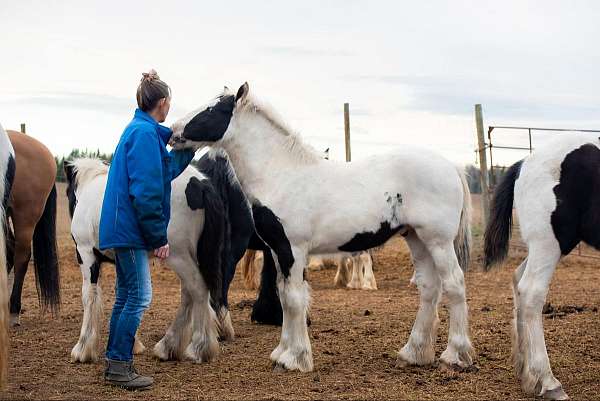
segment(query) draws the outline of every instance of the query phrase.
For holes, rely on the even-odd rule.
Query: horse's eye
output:
[[[207,107],[206,111],[210,112],[208,113],[212,112],[213,107]]]

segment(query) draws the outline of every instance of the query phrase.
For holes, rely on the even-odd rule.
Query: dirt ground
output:
[[[309,279],[313,290],[312,323],[310,329],[315,365],[314,372],[276,374],[271,371],[269,355],[278,342],[280,328],[251,324],[250,309],[243,301],[255,299],[254,292],[243,289],[238,275],[231,291],[232,316],[237,335],[235,342],[224,344],[217,362],[198,365],[187,362],[159,362],[152,357],[151,348],[161,338],[174,315],[179,299],[179,283],[174,273],[159,264],[153,267],[154,300],[142,323],[141,336],[149,350],[135,359],[140,371],[154,375],[155,389],[140,393],[130,393],[104,386],[102,378],[103,363],[73,365],[69,360],[70,350],[77,340],[82,319],[80,275],[68,229],[69,223],[62,185],[59,212],[59,246],[62,274],[62,311],[59,319],[41,316],[37,304],[33,275],[30,269],[24,293],[24,310],[21,326],[11,331],[10,386],[1,398],[18,399],[421,399],[524,399],[510,361],[510,321],[512,312],[511,273],[523,257],[523,253],[514,253],[506,267],[487,274],[481,272],[480,229],[475,226],[476,242],[473,268],[466,275],[472,339],[477,350],[476,369],[470,372],[449,372],[436,367],[395,368],[395,354],[408,338],[418,305],[417,289],[408,285],[412,270],[407,248],[401,239],[396,239],[375,253],[374,264],[379,290],[371,292],[336,289],[332,286],[334,270],[310,272]],[[576,399],[600,399],[600,324],[598,312],[600,301],[599,261],[571,256],[562,262],[555,275],[548,300],[558,311],[544,319],[546,340],[554,372],[570,396]],[[113,295],[114,269],[106,264],[100,281],[104,292],[105,316],[101,347],[105,346],[107,321]],[[447,309],[441,306],[439,334],[436,347],[438,356],[444,348],[447,337]]]

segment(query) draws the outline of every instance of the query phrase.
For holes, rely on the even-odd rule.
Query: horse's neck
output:
[[[259,117],[246,117],[244,121],[235,121],[233,128],[223,140],[222,145],[226,150],[235,169],[238,178],[245,192],[252,197],[260,197],[265,195],[265,191],[277,191],[277,180],[286,169],[297,169],[308,164],[317,163],[320,159],[313,150],[303,144],[299,138],[279,132],[277,127],[273,127],[268,121]]]

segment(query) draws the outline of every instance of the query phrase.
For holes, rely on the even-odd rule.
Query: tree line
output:
[[[71,161],[75,159],[82,158],[97,158],[105,161],[109,163],[111,162],[113,155],[112,153],[102,153],[99,149],[95,151],[86,149],[74,149],[68,154],[70,155],[60,157],[56,156],[55,157],[56,164],[57,168],[57,182],[66,182],[66,179],[64,171],[64,166],[65,162]]]

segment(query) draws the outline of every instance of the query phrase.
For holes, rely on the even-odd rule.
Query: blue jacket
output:
[[[167,244],[167,228],[170,216],[171,181],[183,171],[194,157],[194,152],[190,150],[167,152],[166,146],[172,133],[170,129],[160,125],[149,115],[137,108],[133,119],[125,129],[116,148],[109,171],[99,225],[100,249],[120,248],[155,249]]]

